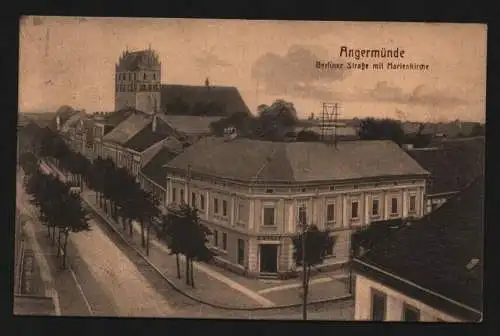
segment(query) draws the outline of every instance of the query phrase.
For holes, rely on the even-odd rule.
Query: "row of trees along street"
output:
[[[46,129],[42,134],[40,150],[40,155],[46,160],[57,166],[70,182],[71,185],[79,187],[83,192],[87,188],[95,192],[95,202],[109,217],[122,224],[123,231],[128,231],[129,236],[134,237],[133,222],[139,222],[141,229],[141,246],[145,249],[146,255],[149,255],[150,247],[150,231],[152,227],[158,238],[166,242],[172,254],[177,255],[177,272],[180,279],[180,270],[179,255],[184,255],[186,260],[186,284],[194,287],[193,260],[208,261],[212,258],[212,254],[206,245],[210,230],[201,224],[195,209],[186,204],[177,208],[173,205],[169,206],[166,214],[162,214],[159,208],[159,201],[153,194],[142,189],[133,176],[124,167],[117,167],[110,158],[97,158],[91,162],[86,156],[71,150],[65,141],[58,135]]]
[[[62,138],[48,129],[41,134],[39,155],[59,168],[71,183],[65,187],[71,185],[94,190],[96,195],[96,202],[109,216],[122,224],[122,229],[132,237],[133,233],[132,221],[141,222],[141,245],[149,254],[149,230],[153,227],[157,238],[165,242],[171,254],[176,256],[177,264],[177,278],[181,278],[179,256],[183,255],[186,261],[185,272],[186,284],[194,287],[193,261],[211,262],[215,254],[207,247],[207,237],[213,233],[201,222],[196,209],[185,203],[168,205],[166,213],[162,214],[158,207],[159,202],[151,193],[144,191],[126,169],[117,167],[111,159],[96,158],[92,163],[82,154],[73,152]],[[327,250],[332,250],[335,240],[327,230],[320,230],[314,225],[301,225],[302,231],[291,237],[294,249],[294,259],[298,266],[304,265],[302,280],[303,315],[307,319],[307,302],[311,272],[312,268],[324,262]],[[49,199],[56,193],[61,193],[60,188],[54,187],[55,179],[50,177],[53,184],[45,184],[43,199]],[[81,212],[73,206],[60,203],[58,209],[66,208],[65,212],[69,216],[76,214],[75,218],[83,218],[78,216]],[[71,198],[77,199],[76,195]]]
[[[48,236],[52,243],[57,249],[57,255],[60,259],[62,269],[66,267],[67,253],[67,245],[70,232],[79,232],[89,229],[87,214],[81,204],[81,200],[77,194],[70,192],[70,184],[61,182],[56,176],[44,174],[38,166],[38,159],[31,153],[24,153],[20,158],[20,164],[26,174],[25,185],[26,191],[33,199],[33,203],[38,209],[41,223],[47,227]]]

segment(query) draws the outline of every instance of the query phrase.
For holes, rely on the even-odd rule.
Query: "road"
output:
[[[91,231],[72,234],[68,246],[69,272],[59,271],[54,264],[51,270],[56,277],[57,287],[69,287],[68,283],[73,283],[72,290],[68,289],[59,295],[62,315],[133,316],[207,318],[270,319],[301,319],[301,307],[256,311],[231,311],[213,308],[193,301],[171,288],[163,277],[148,264],[121,239],[98,215],[90,220]],[[325,304],[320,307],[309,307],[309,318],[321,320],[344,320],[352,318],[352,301]],[[36,224],[37,239],[45,244],[50,251],[45,227]],[[22,200],[23,208],[31,206],[26,200]],[[22,185],[18,182],[20,191],[25,194]],[[44,170],[50,171],[50,167],[42,166]],[[57,280],[65,276],[64,280]]]
[[[20,210],[33,219],[28,224],[28,234],[35,238],[41,249],[40,253],[44,255],[57,291],[63,291],[66,295],[59,293],[59,297],[62,315],[136,316],[166,317],[173,314],[173,310],[166,298],[157,291],[136,267],[111,240],[94,219],[90,219],[90,231],[71,234],[68,249],[69,269],[62,271],[58,269],[53,247],[49,244],[45,227],[39,222],[36,209],[32,206],[21,182],[23,177],[18,175],[17,184],[17,200]],[[74,286],[65,285],[62,280],[71,282]],[[78,309],[71,306],[76,305],[75,298],[80,304]],[[76,293],[70,293],[72,287]]]

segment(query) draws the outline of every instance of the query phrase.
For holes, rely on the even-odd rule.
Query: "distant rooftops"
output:
[[[431,195],[450,192],[455,192],[461,190],[479,176],[484,173],[485,147],[485,141],[484,137],[476,137],[478,138],[458,139],[442,141],[439,147],[416,149],[411,149],[407,151],[420,165],[431,173],[431,177],[428,181],[427,189],[427,193]]]
[[[425,302],[429,301],[431,306],[442,305],[445,311],[450,310],[451,315],[468,315],[467,319],[478,319],[477,314],[465,311],[456,305],[450,305],[433,294],[429,297],[425,291],[431,291],[437,293],[467,306],[472,310],[482,311],[483,295],[484,194],[485,181],[483,174],[462,191],[454,196],[438,209],[421,219],[412,222],[392,234],[390,238],[384,239],[374,245],[366,252],[356,259],[383,271],[371,273],[381,281],[386,278],[400,277],[426,289],[422,291],[412,291],[412,296],[416,295]],[[383,275],[384,271],[392,275]]]

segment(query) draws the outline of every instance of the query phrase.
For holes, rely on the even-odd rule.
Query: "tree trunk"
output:
[[[303,320],[307,320],[307,306],[308,286],[308,268],[304,263],[302,264],[303,270],[303,281],[302,286],[303,284],[303,291],[302,296],[303,294],[303,298],[302,314]]]
[[[98,201],[98,192],[95,192],[95,201],[96,205],[99,204]]]
[[[189,267],[190,265],[188,256],[185,256],[185,260],[186,274],[186,285],[190,285],[190,267]]]
[[[129,236],[132,237],[133,237],[133,220],[131,220],[133,219],[129,220]]]
[[[176,254],[176,258],[177,274],[177,278],[180,279],[181,279],[180,266],[179,254],[177,252]]]
[[[145,245],[145,241],[144,226],[144,220],[141,220],[140,224],[141,228],[141,245],[144,249]]]
[[[60,227],[58,230],[57,248],[57,256],[60,257],[61,255],[61,244],[62,230]]]
[[[51,242],[53,247],[55,244],[55,226],[52,226],[52,237]]]
[[[190,279],[192,288],[195,288],[194,277],[194,270],[193,259],[190,259]]]
[[[65,231],[65,238],[63,248],[62,268],[65,269],[66,267],[67,249],[67,245],[69,237],[69,230],[67,231]]]
[[[150,229],[151,225],[149,221],[145,224],[147,224],[146,233],[146,256],[149,256],[150,244]]]

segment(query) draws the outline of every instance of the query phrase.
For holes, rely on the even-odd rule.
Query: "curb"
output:
[[[239,307],[222,305],[208,302],[183,291],[168,278],[138,249],[130,244],[127,240],[114,226],[115,225],[109,223],[110,220],[106,217],[83,197],[82,200],[102,219],[103,219],[114,232],[119,235],[121,239],[141,257],[145,262],[162,276],[173,289],[192,300],[205,305],[224,310],[253,311],[263,311],[293,308],[301,307],[302,303],[286,305],[278,305],[267,307]],[[344,301],[352,298],[352,295],[346,295],[338,297],[319,300],[308,302],[308,306],[312,305]]]
[[[186,297],[198,303],[206,305],[215,308],[228,311],[267,311],[283,309],[287,309],[301,307],[302,303],[283,305],[278,305],[266,307],[241,307],[221,305],[205,301],[186,292],[181,289],[176,285],[167,277],[138,249],[130,244],[125,237],[123,237],[122,233],[117,230],[109,218],[102,213],[84,197],[80,194],[80,199],[112,229],[114,233],[118,235],[123,242],[129,247],[152,268],[176,291]],[[352,295],[349,294],[338,297],[319,300],[308,302],[308,306],[328,303],[339,302],[351,299]],[[56,167],[48,166],[53,169],[58,173],[60,173]]]

